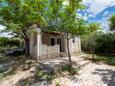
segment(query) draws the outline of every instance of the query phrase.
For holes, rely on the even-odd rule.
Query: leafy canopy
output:
[[[110,28],[111,31],[115,31],[115,15],[112,15],[109,20],[109,24]]]
[[[0,22],[4,25],[7,26],[6,32],[7,31],[9,31],[16,34],[25,36],[25,33],[27,36],[27,34],[31,28],[29,27],[33,24],[37,24],[39,26],[46,26],[47,24],[44,17],[45,12],[44,11],[47,5],[47,0],[1,0],[1,5],[2,3],[1,7],[0,14],[1,17],[0,17],[2,21]]]
[[[49,16],[48,15],[48,20],[49,30],[53,30],[66,33],[75,34],[79,34],[84,31],[84,29],[85,21],[77,15],[77,10],[82,9],[86,8],[85,7],[81,2],[83,0],[51,0],[48,14]],[[66,1],[66,5],[65,3]]]

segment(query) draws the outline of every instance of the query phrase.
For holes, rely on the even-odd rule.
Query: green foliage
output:
[[[11,68],[11,69],[1,72],[0,73],[0,79],[2,79],[6,77],[14,74],[15,72],[15,68]]]
[[[113,33],[105,33],[107,34],[101,33],[99,33],[94,36],[96,37],[91,36],[87,36],[83,38],[82,39],[82,43],[81,41],[82,45],[82,49],[83,51],[87,51],[91,52],[91,47],[94,46],[95,48],[95,53],[101,53],[110,54],[114,54],[115,52],[115,34]],[[93,41],[91,40],[94,39]]]
[[[28,60],[27,60],[23,63],[25,64],[21,66],[21,69],[24,71],[28,70],[32,67],[36,65],[36,62],[34,60],[30,59]]]
[[[3,63],[7,63],[11,61],[11,58],[1,55],[0,56],[0,63],[2,64]]]
[[[102,29],[99,23],[91,23],[87,25],[86,28],[87,28],[86,35],[83,36],[82,45],[82,47],[85,47],[82,49],[86,49],[87,51],[87,48],[90,52],[91,54],[92,52],[92,56],[94,54],[96,46],[96,44],[95,40],[100,30]]]
[[[115,15],[112,15],[109,20],[109,24],[110,28],[111,31],[115,31]]]
[[[28,34],[31,28],[29,27],[33,24],[38,24],[40,26],[45,26],[46,24],[46,22],[43,15],[44,15],[44,11],[46,7],[47,0],[22,0],[24,1],[20,0],[4,0],[1,2],[3,5],[1,9],[3,10],[0,11],[1,15],[0,15],[3,21],[1,23],[5,25],[6,26],[7,26],[6,30],[5,31],[11,32],[19,35],[23,37],[24,36],[26,35],[24,34]]]
[[[58,83],[57,82],[55,86],[62,86]]]
[[[44,69],[40,69],[36,72],[35,77],[36,79],[41,80],[45,80],[50,81],[54,79],[55,77],[53,73],[48,73],[43,70]]]
[[[21,41],[18,39],[12,38],[0,37],[0,49],[1,47],[0,51],[2,49],[15,47],[21,47]]]
[[[72,65],[71,60],[71,56],[69,48],[69,40],[75,36],[76,35],[80,35],[84,33],[85,32],[84,23],[85,21],[77,15],[77,11],[82,9],[84,8],[82,2],[81,4],[82,0],[51,0],[50,5],[48,9],[50,9],[48,15],[52,15],[52,17],[48,16],[48,20],[47,18],[48,24],[48,30],[50,31],[54,31],[63,33],[65,38],[66,38],[67,42],[67,47],[69,60],[69,64]],[[67,2],[67,4],[63,4],[66,2]]]
[[[81,4],[82,0],[72,0],[68,1],[64,0],[51,0],[51,1],[50,5],[51,4],[48,11],[49,11],[48,14],[49,15],[47,21],[48,21],[49,29],[50,30],[61,32],[66,33],[77,35],[79,35],[79,34],[84,32],[85,29],[83,28],[85,21],[77,15],[77,10],[85,8],[83,7],[85,6]],[[64,5],[65,2],[68,2],[68,4]],[[53,16],[50,16],[51,15]]]
[[[29,55],[29,39],[30,33],[33,28],[32,25],[35,24],[39,27],[42,27],[47,25],[47,23],[44,16],[46,12],[43,10],[46,10],[47,6],[48,0],[2,0],[1,3],[2,5],[0,11],[0,19],[1,24],[2,24],[7,27],[4,31],[5,32],[9,32],[13,34],[15,34],[19,37],[23,38],[25,45],[25,54],[28,55]]]
[[[70,75],[74,75],[79,73],[78,72],[80,69],[80,67],[76,68],[72,67],[72,68],[68,65],[66,65],[62,67],[61,70],[62,72],[66,72],[65,71],[69,73]]]
[[[102,29],[100,25],[100,23],[91,23],[86,27],[89,33],[88,35],[91,34],[93,34],[99,30],[101,30]]]
[[[111,65],[115,66],[115,56],[103,55],[96,55],[94,60],[91,58],[89,57],[85,58],[94,62],[95,61],[96,62],[101,62]]]

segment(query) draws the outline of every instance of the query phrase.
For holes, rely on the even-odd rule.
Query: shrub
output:
[[[35,78],[41,81],[44,80],[50,81],[54,79],[55,78],[54,74],[50,73],[48,73],[44,70],[43,69],[39,69],[35,74]]]
[[[57,82],[55,86],[62,86],[58,83]]]
[[[115,33],[105,33],[107,34],[99,33],[101,34],[96,34],[93,41],[92,42],[93,37],[91,36],[87,36],[83,38],[82,39],[82,43],[81,41],[82,46],[82,50],[87,52],[91,52],[91,48],[93,45],[94,49],[94,53],[110,54],[114,54],[115,52]]]
[[[0,50],[3,50],[7,48],[18,47],[16,46],[21,47],[21,43],[22,44],[20,40],[18,39],[12,38],[0,37]]]
[[[80,69],[80,67],[74,68],[73,66],[71,69],[69,65],[64,65],[66,66],[63,66],[61,71],[64,72],[66,71],[67,72],[71,75],[79,74],[78,73],[78,72]]]

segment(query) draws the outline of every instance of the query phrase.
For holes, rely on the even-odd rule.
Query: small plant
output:
[[[80,69],[80,67],[74,68],[73,66],[71,69],[69,65],[64,65],[66,66],[63,66],[61,71],[64,72],[66,71],[67,72],[72,75],[77,74]]]
[[[95,61],[91,58],[89,57],[90,58],[86,58],[86,60],[90,60],[94,62],[102,62],[107,64],[115,66],[115,57],[113,56],[100,55],[96,55],[95,57]]]
[[[29,86],[30,82],[29,84],[29,79],[27,78],[28,79],[21,80],[20,79],[19,84],[22,86]]]
[[[55,86],[62,86],[58,83],[57,82]]]
[[[55,77],[53,73],[48,73],[46,72],[42,69],[41,69],[37,71],[35,75],[36,79],[43,80],[45,80],[50,81],[54,79]]]
[[[23,65],[21,65],[22,70],[25,71],[29,69],[33,66],[36,65],[34,60],[26,60]]]
[[[50,74],[51,75],[48,75],[46,80],[49,81],[53,80],[55,78],[54,75]]]
[[[15,73],[16,69],[15,68],[11,68],[13,69],[10,69],[1,73],[0,74],[0,79],[2,79],[10,75],[13,75]]]

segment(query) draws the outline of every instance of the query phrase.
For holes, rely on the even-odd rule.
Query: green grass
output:
[[[1,55],[0,53],[0,65],[9,63],[13,61],[15,61],[15,62],[12,66],[11,64],[11,68],[6,67],[4,70],[0,70],[0,79],[2,79],[10,75],[13,75],[16,71],[17,70],[26,70],[30,69],[33,65],[35,65],[34,59],[33,61],[30,57],[25,57],[24,55],[16,56],[11,56]]]
[[[73,66],[71,69],[69,65],[66,65],[62,67],[61,70],[62,72],[66,72],[65,71],[69,73],[70,75],[74,75],[79,73],[78,72],[80,69],[80,67],[74,68]]]
[[[61,68],[61,72],[56,73],[50,72],[52,73],[48,73],[46,72],[42,69],[37,70],[35,74],[35,78],[37,79],[50,81],[56,78],[57,77],[62,77],[63,74],[66,73],[69,75],[73,75],[78,74],[78,72],[80,69],[80,67],[76,68],[72,67],[71,69],[69,65],[66,65]]]
[[[62,86],[58,83],[57,82],[55,86]]]
[[[115,66],[115,56],[111,56],[103,55],[95,55],[94,62],[101,62],[111,65]],[[86,59],[93,60],[92,58],[88,58]]]
[[[0,79],[2,79],[10,75],[16,74],[15,73],[15,69],[13,68],[11,69],[10,69],[6,71],[0,73]]]
[[[31,57],[27,57],[24,55],[14,56],[2,55],[0,53],[0,65],[2,63],[6,63],[12,61],[12,60],[19,61],[23,61],[32,60],[32,58]]]
[[[1,56],[0,54],[0,64],[10,62],[12,59],[6,56]]]
[[[111,65],[115,66],[115,56],[111,57],[113,56],[109,56],[97,55],[96,58],[97,61],[101,61],[110,65]]]
[[[38,79],[50,81],[54,79],[55,77],[55,75],[51,73],[47,73],[42,70],[38,70],[35,75],[36,80],[38,77]]]

